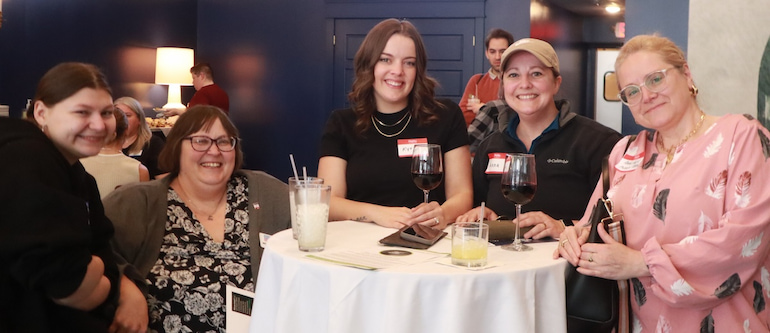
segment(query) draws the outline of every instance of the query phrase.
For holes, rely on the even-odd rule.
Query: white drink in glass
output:
[[[327,185],[307,184],[295,186],[295,198],[297,218],[298,236],[298,245],[300,250],[311,252],[322,251],[325,245],[326,231],[326,225],[328,221],[329,207],[329,203],[331,191],[331,187]]]
[[[307,177],[307,179],[302,177],[298,180],[294,177],[290,177],[288,181],[289,189],[289,195],[292,233],[294,239],[298,239],[298,230],[296,214],[296,205],[295,194],[296,190],[295,185],[317,184],[323,184],[324,180],[322,178],[312,177]]]
[[[322,203],[312,203],[310,204],[300,204],[297,208],[297,221],[299,228],[298,239],[299,249],[303,251],[315,252],[323,250],[325,245],[326,231],[326,227],[328,220],[329,209],[328,204]]]

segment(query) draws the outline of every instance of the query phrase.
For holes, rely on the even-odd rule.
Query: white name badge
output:
[[[398,156],[402,158],[407,157],[411,158],[413,154],[414,145],[419,144],[427,144],[428,142],[427,138],[418,138],[414,139],[400,139],[397,141],[398,147]]]
[[[639,146],[635,146],[628,149],[621,160],[615,165],[616,170],[623,172],[631,171],[637,168],[643,164],[644,150],[639,151]]]
[[[489,159],[487,167],[485,173],[488,174],[502,174],[504,171],[504,166],[507,153],[489,153],[488,155]]]
[[[255,295],[255,293],[229,285],[226,285],[226,332],[249,332],[253,302]]]

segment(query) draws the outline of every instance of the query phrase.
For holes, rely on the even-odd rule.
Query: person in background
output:
[[[594,121],[572,112],[568,100],[554,100],[562,82],[558,58],[551,44],[538,39],[526,38],[513,43],[503,54],[501,65],[504,70],[501,85],[505,101],[500,110],[500,128],[481,143],[473,162],[474,205],[478,206],[486,201],[485,219],[496,220],[498,215],[515,216],[515,205],[503,197],[501,190],[501,179],[506,154],[521,153],[534,154],[537,168],[537,191],[532,201],[522,207],[521,226],[534,226],[523,237],[528,238],[557,237],[564,229],[565,225],[572,225],[583,213],[601,172],[602,160],[621,137],[619,133]],[[458,217],[457,222],[477,220],[480,208],[478,207]]]
[[[164,139],[157,135],[153,135],[145,119],[145,114],[141,105],[136,99],[129,97],[122,97],[115,100],[115,107],[123,111],[128,121],[128,127],[126,133],[126,138],[123,144],[123,153],[141,162],[148,170],[151,178],[154,179],[165,172],[158,167],[158,156],[165,143]]]
[[[95,178],[101,198],[103,198],[119,186],[129,183],[141,181],[148,181],[150,176],[147,168],[138,161],[123,154],[122,149],[128,124],[126,115],[120,108],[114,107],[113,114],[116,120],[116,124],[112,139],[107,142],[98,155],[83,158],[80,160],[87,172]]]
[[[318,173],[332,189],[329,220],[352,220],[376,223],[383,226],[396,228],[417,223],[444,228],[460,214],[471,207],[472,191],[467,134],[461,112],[455,102],[434,99],[434,89],[438,83],[426,74],[427,55],[421,36],[411,23],[388,18],[371,29],[354,57],[355,80],[348,96],[352,108],[333,111],[322,135]],[[444,177],[438,188],[430,191],[431,201],[424,204],[423,193],[413,182],[411,174],[411,145],[408,139],[440,145],[443,153]]]
[[[183,114],[188,109],[197,105],[211,105],[220,108],[225,114],[229,114],[229,99],[228,95],[221,87],[214,83],[214,77],[212,67],[207,63],[199,63],[190,68],[190,72],[192,76],[193,85],[196,90],[196,92],[188,103],[187,109],[175,109],[167,110],[166,115],[170,116]]]
[[[484,42],[485,48],[485,55],[490,64],[490,69],[485,73],[474,74],[469,80],[459,104],[466,122],[466,126],[470,124],[479,112],[480,108],[486,103],[500,98],[499,87],[500,89],[501,60],[503,52],[514,42],[514,37],[508,32],[502,29],[494,28],[487,35]],[[471,100],[471,96],[476,97]]]
[[[586,225],[592,207],[587,207],[583,220],[561,233],[561,242],[554,257],[561,256],[577,267],[580,273],[610,279],[630,279],[634,332],[736,332],[767,332],[770,324],[767,314],[770,268],[770,188],[766,185],[770,180],[770,132],[751,116],[728,114],[720,117],[709,115],[697,104],[698,91],[683,51],[667,38],[641,34],[628,40],[619,52],[615,65],[622,102],[628,106],[636,122],[644,128],[626,148],[630,138],[622,139],[610,153],[610,187],[607,195],[612,200],[615,212],[624,214],[626,245],[614,241],[601,226],[597,229],[605,244],[587,244],[588,229]],[[597,187],[590,202],[595,202],[602,194],[602,187]]]
[[[502,110],[503,113],[508,113],[513,112],[503,99],[498,99],[487,102],[484,106],[483,105],[476,116],[468,127],[468,134],[470,142],[470,146],[469,147],[472,155],[475,156],[479,146],[483,140],[499,129],[499,116]]]
[[[116,228],[114,244],[117,252],[133,264],[149,284],[148,299],[150,315],[149,332],[225,332],[225,296],[226,284],[253,292],[261,258],[260,234],[272,234],[291,227],[287,185],[266,173],[240,169],[243,159],[237,128],[218,107],[199,104],[181,115],[169,133],[166,146],[160,156],[160,167],[170,171],[169,175],[159,180],[121,186],[104,199],[105,212]]]
[[[98,154],[106,140],[111,137],[115,128],[111,91],[103,74],[94,65],[70,62],[54,66],[40,80],[33,100],[26,112],[27,120],[0,118],[0,183],[0,246],[0,322],[0,332],[105,332],[109,331],[143,332],[147,322],[146,301],[137,285],[122,274],[132,272],[113,252],[109,242],[113,234],[113,226],[104,214],[95,181],[84,169],[78,159]],[[134,274],[134,281],[142,281]]]

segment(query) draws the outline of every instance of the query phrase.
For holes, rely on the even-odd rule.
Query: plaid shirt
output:
[[[482,106],[474,119],[468,128],[468,133],[470,141],[470,150],[473,155],[475,152],[482,140],[493,133],[498,130],[499,125],[498,118],[500,111],[506,108],[510,109],[503,99],[498,99],[489,102]]]

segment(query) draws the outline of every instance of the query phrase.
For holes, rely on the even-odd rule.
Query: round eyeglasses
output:
[[[638,85],[632,84],[625,87],[619,92],[618,96],[621,101],[628,106],[636,105],[642,100],[642,87],[646,87],[649,92],[659,92],[666,88],[666,73],[667,71],[676,67],[669,68],[652,72],[646,75],[643,81],[642,85]]]
[[[183,138],[183,140],[190,140],[193,150],[201,152],[205,152],[209,150],[211,146],[215,143],[220,152],[228,152],[234,150],[238,141],[238,138],[232,137],[224,137],[216,139],[211,138],[206,136],[191,136]]]

